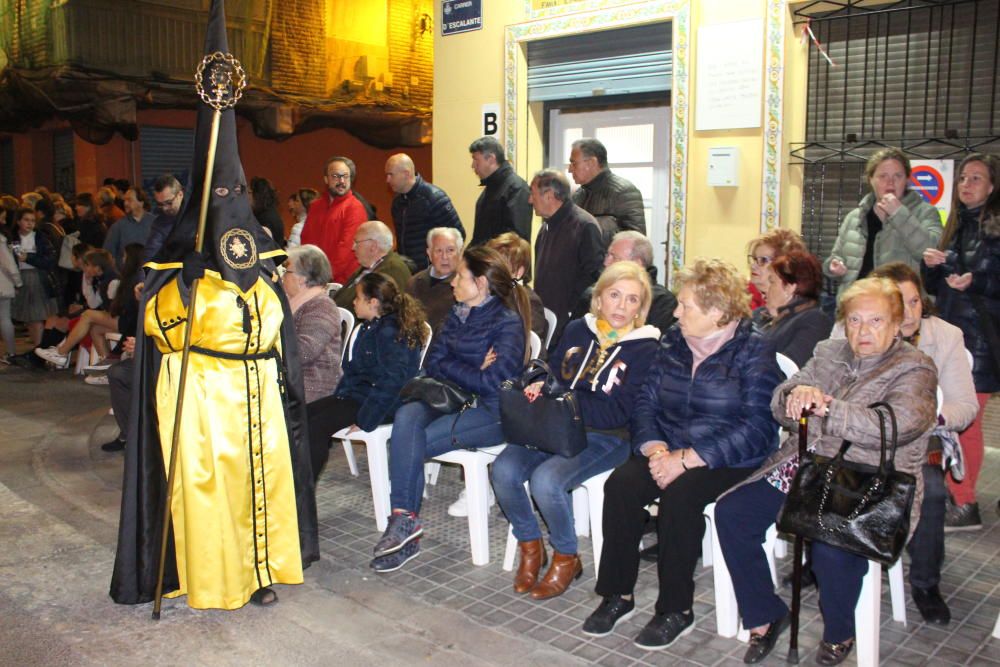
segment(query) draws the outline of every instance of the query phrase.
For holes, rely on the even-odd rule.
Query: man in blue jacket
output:
[[[426,234],[435,227],[450,227],[458,229],[464,240],[465,232],[458,215],[449,197],[442,189],[427,182],[417,173],[412,159],[406,154],[401,153],[390,156],[385,167],[387,183],[396,195],[392,201],[391,210],[397,241],[397,251],[412,260],[418,271],[427,267],[428,259],[425,250]]]

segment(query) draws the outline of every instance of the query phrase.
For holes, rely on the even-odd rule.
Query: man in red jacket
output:
[[[357,229],[368,217],[364,206],[350,190],[356,171],[354,162],[347,157],[335,156],[327,160],[324,170],[324,181],[327,187],[327,195],[318,197],[311,205],[301,235],[301,244],[314,244],[321,248],[330,262],[333,272],[333,281],[343,284],[360,266],[351,248]]]

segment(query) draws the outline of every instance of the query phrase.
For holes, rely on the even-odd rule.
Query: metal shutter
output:
[[[194,148],[194,130],[173,128],[142,126],[140,130],[141,176],[143,187],[151,194],[153,182],[163,174],[170,173],[186,188],[189,184]]]
[[[18,195],[15,191],[15,164],[13,142],[10,138],[0,140],[0,193],[5,194]]]
[[[811,29],[837,66],[831,67],[813,45],[809,59],[806,143],[792,145],[790,164],[804,164],[802,232],[811,250],[822,259],[828,256],[843,218],[869,190],[864,174],[864,163],[871,154],[888,144],[902,148],[911,159],[961,159],[970,151],[1000,153],[1000,87],[998,83],[998,25],[1000,0],[960,0],[954,3],[868,10],[855,6],[828,16],[812,16]]]
[[[527,42],[528,81],[528,102],[587,98],[597,95],[620,95],[667,91],[671,88],[672,55],[671,46],[671,25],[668,21],[641,26]]]
[[[55,191],[60,193],[67,197],[74,195],[76,187],[75,179],[74,139],[72,129],[53,133],[53,183]]]

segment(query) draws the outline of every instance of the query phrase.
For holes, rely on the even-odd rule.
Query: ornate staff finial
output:
[[[197,93],[205,103],[217,111],[221,111],[235,106],[241,97],[247,82],[246,74],[241,64],[232,54],[217,51],[202,58],[195,74],[195,84]],[[207,69],[208,77],[206,89],[205,73]]]

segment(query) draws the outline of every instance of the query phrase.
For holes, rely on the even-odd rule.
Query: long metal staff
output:
[[[802,562],[803,548],[803,539],[799,534],[794,537],[793,557],[792,596],[789,647],[787,662],[791,664],[798,664],[799,660],[798,651],[798,639],[801,593]],[[811,411],[804,408],[798,422],[798,453],[800,466],[806,452],[807,444],[807,418]]]
[[[206,161],[205,179],[202,189],[195,249],[199,253],[203,250],[204,238],[211,192],[219,130],[223,111],[235,106],[246,84],[246,78],[242,66],[231,54],[216,52],[204,57],[195,74],[196,90],[203,101],[214,109]],[[157,579],[152,618],[159,621],[160,615],[167,543],[171,521],[172,496],[178,455],[188,364],[190,353],[190,341],[196,309],[199,279],[195,279],[191,285],[187,321],[184,335],[169,463]],[[203,81],[206,68],[209,72],[210,90],[206,92]]]

